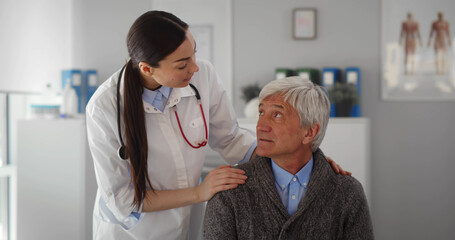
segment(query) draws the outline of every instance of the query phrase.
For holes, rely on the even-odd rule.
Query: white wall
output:
[[[133,23],[135,19],[145,12],[151,10],[151,0],[118,1],[102,0],[90,1],[92,0],[73,0],[72,10],[73,18],[72,33],[74,37],[71,56],[73,68],[92,69],[97,69],[99,78],[101,83],[122,67],[128,59],[128,54],[126,46],[126,38],[128,30]]]
[[[232,38],[231,33],[232,29],[231,24],[232,19],[231,4],[231,0],[184,0],[152,0],[153,10],[159,10],[168,11],[174,14],[188,24],[191,30],[192,26],[210,26],[212,30],[212,38],[211,45],[212,59],[206,59],[211,61],[220,77],[224,87],[227,90],[229,98],[232,98]],[[196,42],[197,50],[201,49],[199,36],[193,32]],[[198,53],[195,54],[199,57]]]
[[[71,20],[71,4],[72,0],[44,0],[40,1],[26,0],[2,0],[0,3],[0,29],[1,33],[0,42],[0,70],[2,73],[0,80],[0,91],[38,92],[45,88],[46,83],[51,83],[55,90],[60,89],[61,69],[70,66],[71,40],[72,38],[70,24]]]

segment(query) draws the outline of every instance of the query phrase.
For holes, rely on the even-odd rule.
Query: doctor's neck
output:
[[[160,89],[162,85],[159,85],[159,86],[153,89],[151,89],[149,90],[155,91],[159,89],[159,87]]]

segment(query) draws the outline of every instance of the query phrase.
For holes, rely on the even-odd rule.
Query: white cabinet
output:
[[[371,200],[370,193],[370,133],[369,120],[365,118],[330,118],[326,134],[320,148],[325,154],[333,159],[344,169],[350,171],[353,175],[362,185],[369,201]],[[221,164],[226,164],[217,152],[209,151],[204,170],[206,172]],[[240,126],[251,130],[255,132],[257,119],[239,119],[238,121]]]
[[[84,119],[61,119],[49,120],[44,119],[40,120],[19,120],[18,125],[17,197],[17,240],[40,239],[50,240],[55,239],[92,239],[92,213],[96,190],[96,180],[94,175],[93,164],[88,146]]]
[[[344,169],[352,172],[352,176],[356,178],[362,185],[368,200],[371,204],[370,175],[371,177],[370,164],[370,133],[369,120],[365,118],[330,118],[326,134],[320,147],[327,157],[328,155],[333,159]]]

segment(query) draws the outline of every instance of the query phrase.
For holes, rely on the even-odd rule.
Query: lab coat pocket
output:
[[[192,120],[190,124],[189,123],[189,127],[194,129],[199,127],[203,127],[204,124],[203,121],[202,117],[199,117],[199,118]]]
[[[201,143],[202,141],[206,140],[205,131],[205,127],[204,122],[202,117],[198,117],[198,118],[191,120],[188,125],[188,134],[190,135],[186,136],[190,138],[188,140],[193,144],[195,144],[195,142]]]

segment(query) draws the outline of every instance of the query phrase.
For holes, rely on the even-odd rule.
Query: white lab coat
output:
[[[120,143],[117,127],[117,117],[116,94],[119,71],[100,86],[89,102],[86,110],[88,139],[94,162],[98,188],[93,217],[93,239],[194,239],[200,231],[203,217],[203,204],[200,204],[162,211],[142,213],[139,220],[129,215],[136,207],[131,205],[134,194],[129,175],[129,162],[120,159],[117,154]],[[144,101],[144,105],[148,143],[148,172],[153,188],[157,190],[169,190],[194,187],[199,184],[207,147],[196,149],[191,148],[182,137],[172,106],[176,105],[183,131],[190,142],[202,141],[205,136],[203,118],[193,90],[188,86],[184,88],[174,88],[169,96],[168,103],[163,113]],[[229,164],[234,164],[241,160],[255,141],[254,135],[247,130],[239,128],[234,111],[212,65],[206,61],[198,60],[199,71],[192,76],[191,83],[196,86],[200,94],[209,133],[208,144],[223,156]],[[123,79],[120,92],[123,98]],[[125,142],[125,133],[121,133]]]

